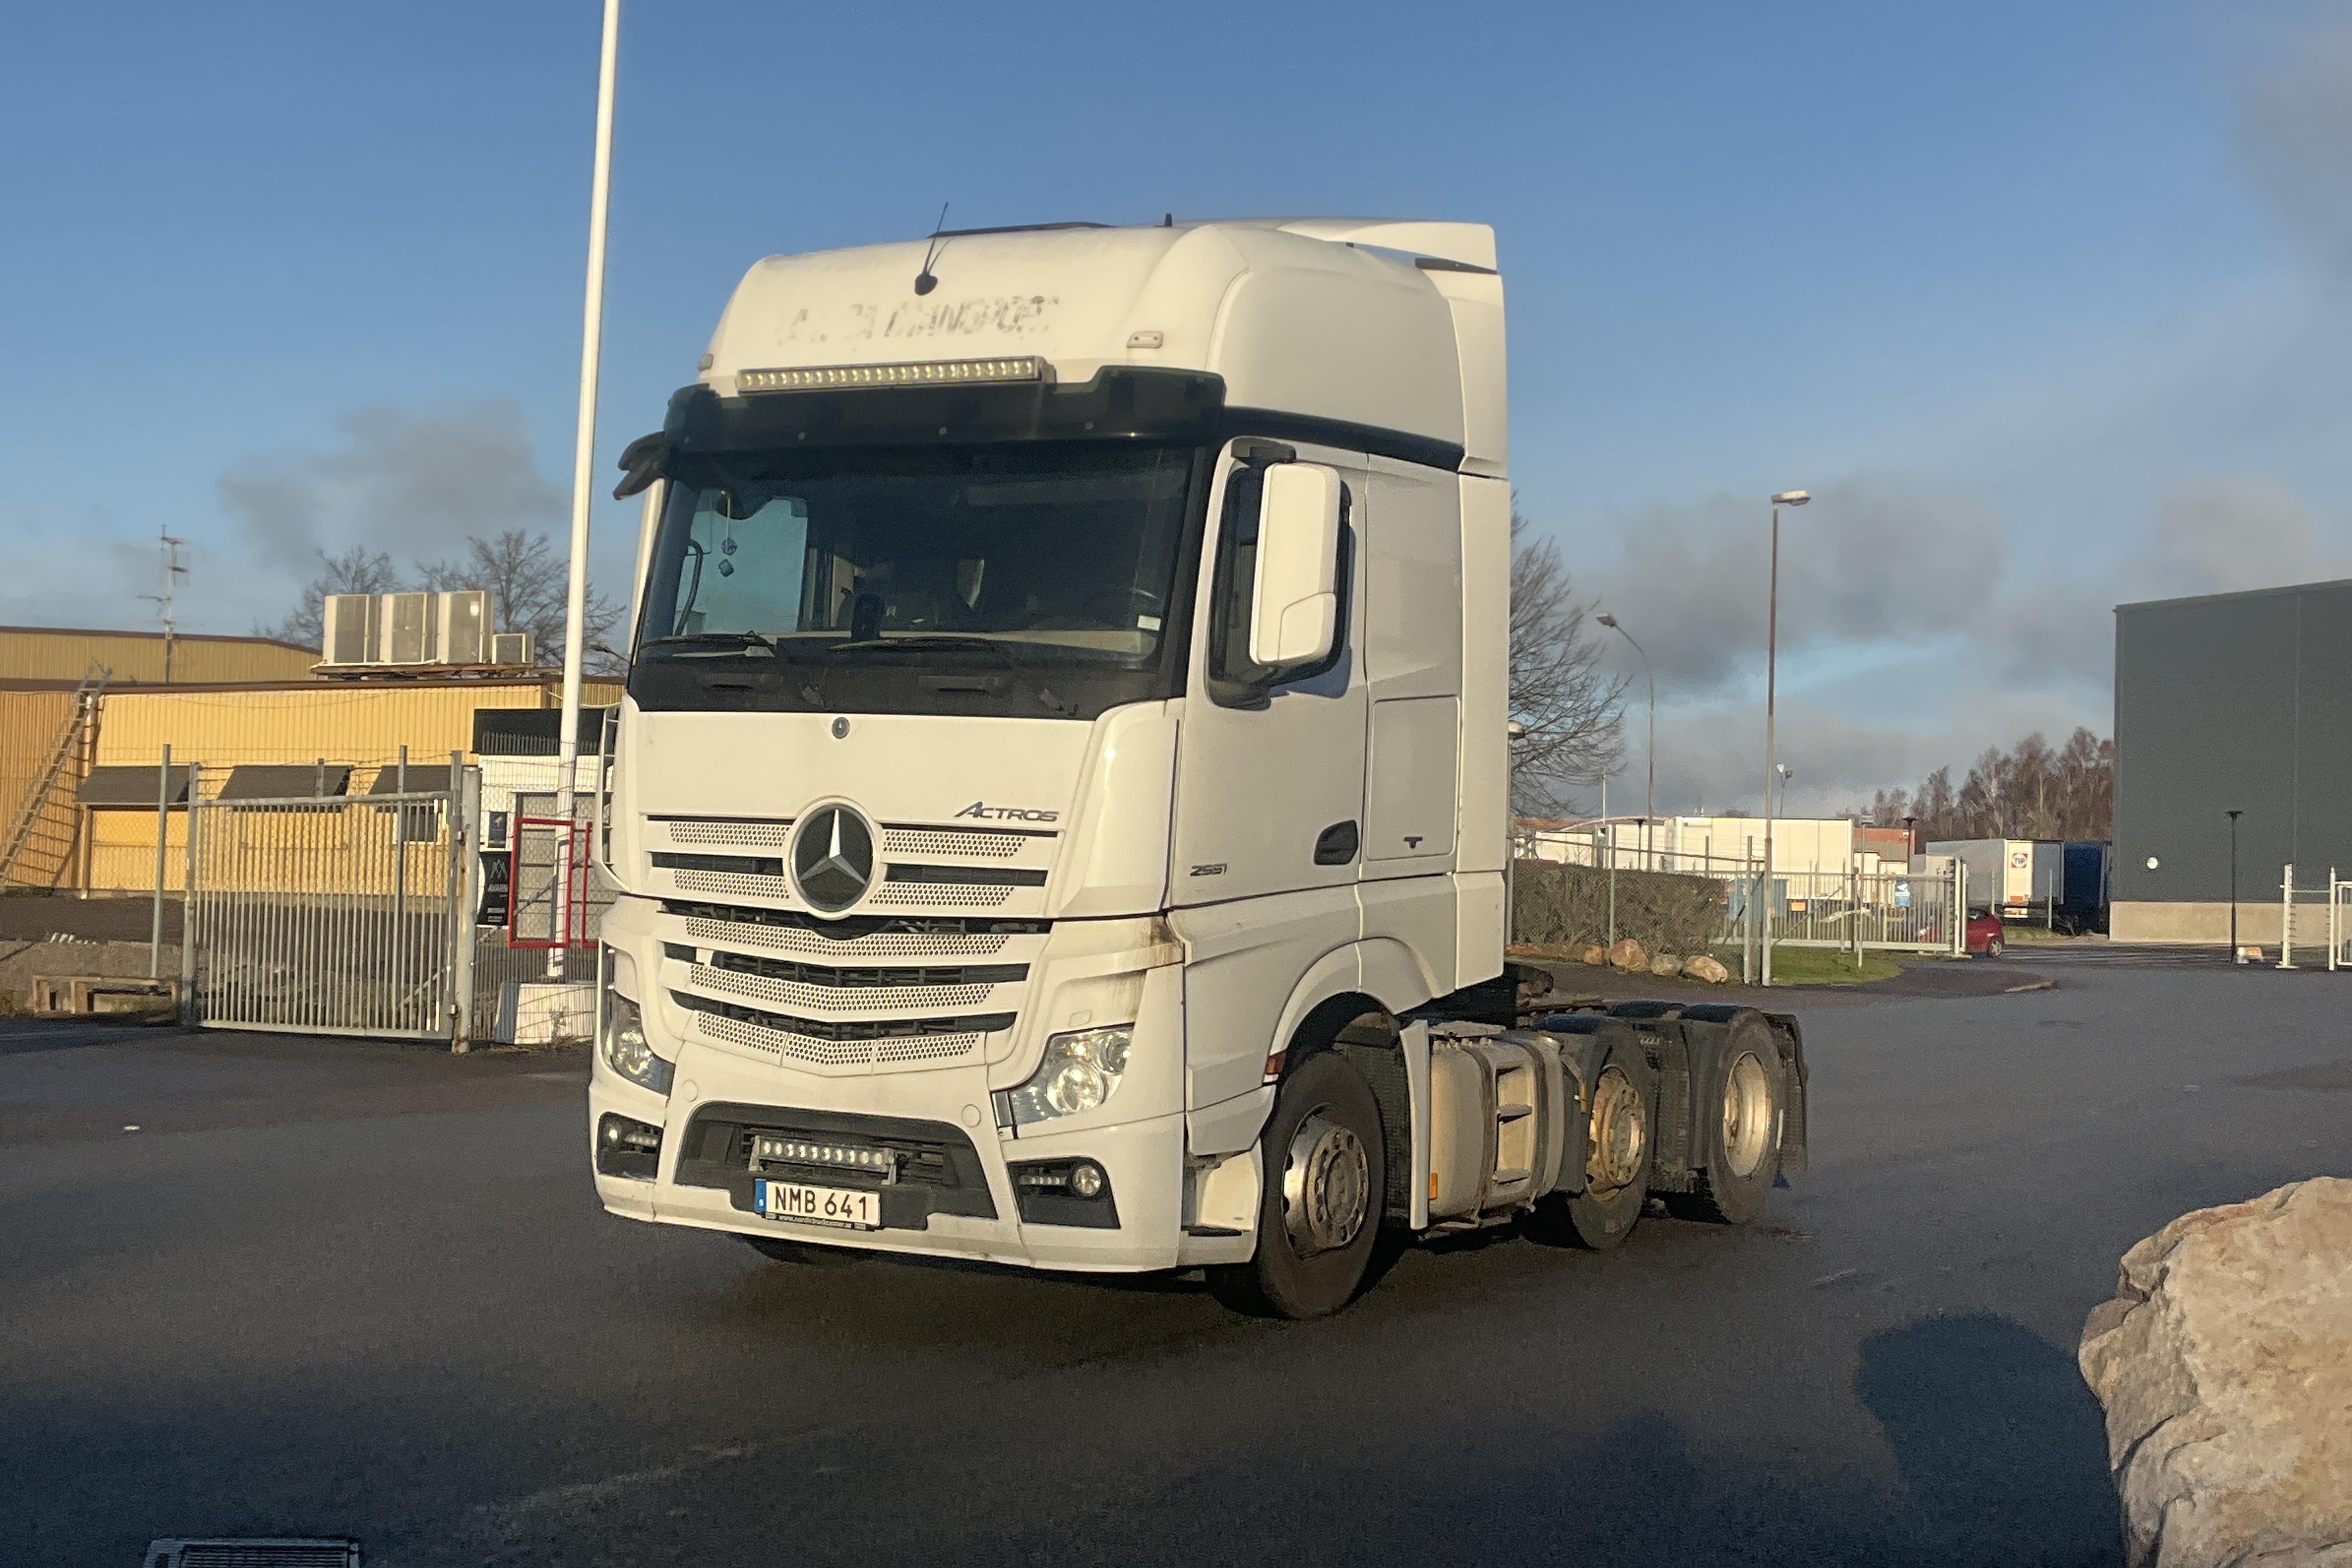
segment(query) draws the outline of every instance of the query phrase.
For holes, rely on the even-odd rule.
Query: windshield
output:
[[[996,447],[962,451],[715,456],[683,458],[663,513],[638,638],[638,663],[753,668],[780,662],[833,668],[848,664],[1118,671],[1156,667],[1168,624],[1194,458],[1190,448]]]

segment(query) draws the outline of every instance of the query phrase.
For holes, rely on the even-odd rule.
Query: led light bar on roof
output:
[[[738,389],[742,392],[758,392],[1052,381],[1051,367],[1042,357],[1024,355],[952,361],[793,368],[753,369],[737,372]]]

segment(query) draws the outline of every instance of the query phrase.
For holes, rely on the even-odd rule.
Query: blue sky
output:
[[[819,6],[635,0],[625,13],[598,477],[685,380],[733,280],[757,255],[919,235],[948,200],[954,224],[1299,212],[1475,217],[1497,226],[1511,314],[1514,468],[1524,508],[1658,660],[1662,807],[1753,805],[1764,495],[1804,484],[1821,500],[1786,521],[1782,751],[1799,768],[1790,803],[1835,806],[2036,728],[2105,723],[2113,603],[2352,571],[2352,13],[2326,5],[1081,6]],[[159,523],[196,542],[182,625],[238,632],[287,608],[314,549],[369,539],[406,561],[513,521],[560,527],[568,487],[598,13],[573,4],[121,5],[92,0],[16,17],[0,99],[0,622],[139,624]],[[632,509],[604,502],[596,563],[618,586]]]

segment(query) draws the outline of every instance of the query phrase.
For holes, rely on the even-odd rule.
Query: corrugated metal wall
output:
[[[0,679],[37,679],[75,683],[96,666],[110,668],[114,683],[164,681],[164,644],[160,635],[86,630],[0,627]],[[320,657],[314,651],[259,638],[181,637],[173,642],[171,679],[176,683],[305,680]]]
[[[46,763],[61,730],[73,716],[75,705],[69,690],[0,690],[0,855],[7,850],[5,837],[16,830],[28,789]],[[8,879],[17,885],[47,886],[69,878],[70,847],[75,814],[70,805],[53,801],[33,830],[33,840]],[[68,797],[80,776],[79,768],[70,768],[62,786]]]
[[[194,690],[110,690],[104,699],[95,760],[100,766],[154,766],[168,742],[174,764],[196,764],[203,795],[215,795],[233,767],[242,763],[334,763],[352,766],[349,793],[366,793],[378,769],[393,766],[405,745],[415,789],[445,788],[451,752],[469,753],[476,709],[552,707],[561,692],[551,680],[435,682],[337,682],[278,689]],[[87,887],[93,891],[143,891],[153,888],[154,810],[125,807],[89,811]],[[184,867],[184,813],[173,812],[167,838],[166,883],[177,889]],[[583,703],[597,704],[618,700],[619,681],[584,681]],[[58,697],[57,693],[0,693],[0,697]]]

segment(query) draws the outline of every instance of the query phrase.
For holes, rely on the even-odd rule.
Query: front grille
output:
[[[930,856],[1004,860],[1018,856],[1033,837],[1049,837],[1053,835],[1034,835],[1013,831],[933,827],[893,824],[883,828],[884,851],[890,856]]]
[[[841,968],[715,951],[709,961],[713,967],[809,985],[862,989],[880,987],[989,986],[1024,980],[1029,973],[1027,964]],[[669,956],[691,957],[690,949]]]
[[[889,880],[867,898],[866,902],[873,907],[912,908],[971,907],[989,909],[999,908],[1010,901],[1015,889],[1008,886],[981,887],[940,883]]]
[[[719,1103],[697,1112],[681,1139],[675,1179],[678,1184],[726,1190],[737,1209],[756,1213],[751,1183],[760,1175],[834,1187],[879,1190],[884,1228],[926,1228],[929,1214],[943,1213],[993,1219],[996,1211],[977,1152],[966,1133],[950,1124],[906,1119]],[[834,1165],[768,1161],[757,1173],[750,1168],[753,1140],[760,1135],[882,1151],[888,1155],[888,1173]]]
[[[791,897],[789,885],[782,876],[751,875],[709,870],[676,870],[671,873],[675,883],[683,891],[724,895],[766,897],[782,900]]]
[[[764,946],[793,952],[884,958],[985,957],[999,954],[1024,931],[975,930],[961,921],[908,920],[882,921],[846,920],[816,925],[751,919],[776,911],[724,909],[709,914],[688,914],[683,922],[687,934],[706,942]],[[990,922],[1005,926],[1027,924],[1042,934],[1043,922]],[[671,912],[711,907],[667,905]]]
[[[984,1034],[1011,1027],[1016,1016],[1011,1012],[952,1016],[866,1020],[817,1020],[742,1007],[683,992],[672,991],[673,999],[683,1008],[727,1016],[764,1027],[816,1038],[845,1041],[884,1041],[965,1033]]]
[[[681,845],[694,844],[749,847],[782,847],[788,841],[792,819],[705,819],[652,816],[647,821],[666,830],[670,843]]]
[[[782,858],[772,858],[656,851],[650,857],[655,868],[677,871],[719,872],[748,876],[782,878]]]
[[[866,990],[782,980],[717,964],[697,965],[690,972],[692,984],[698,989],[722,993],[785,1008],[806,1008],[821,1012],[869,1011],[883,1008],[969,1008],[984,1004],[995,987],[990,984],[897,985]],[[716,953],[714,959],[734,956]]]
[[[357,1568],[361,1556],[358,1542],[347,1540],[278,1538],[246,1539],[168,1539],[151,1542],[144,1562],[144,1568]]]
[[[878,1069],[890,1068],[939,1067],[967,1058],[980,1049],[990,1033],[1011,1027],[1016,1015],[1006,1013],[914,1019],[811,1019],[673,991],[673,998],[696,1015],[696,1029],[704,1037],[759,1053],[823,1068]]]

